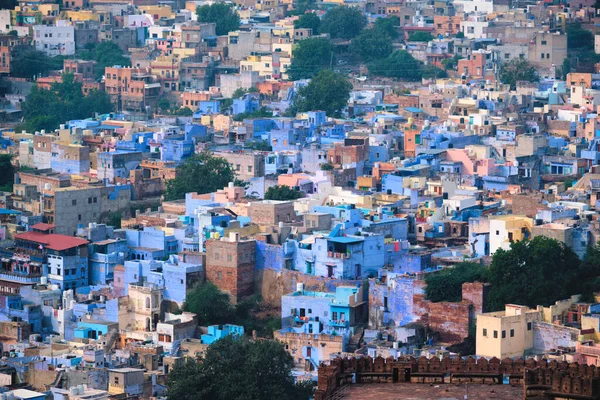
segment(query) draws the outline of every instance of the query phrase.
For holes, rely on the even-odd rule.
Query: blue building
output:
[[[244,327],[230,324],[224,325],[214,325],[208,326],[208,333],[201,335],[201,342],[204,344],[211,344],[222,338],[229,336],[242,337],[244,334]]]

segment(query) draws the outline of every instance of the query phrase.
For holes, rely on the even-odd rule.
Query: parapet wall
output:
[[[377,383],[381,384],[402,382],[407,383],[440,383],[461,382],[502,384],[504,376],[508,376],[510,385],[523,385],[523,399],[544,399],[573,398],[589,400],[600,398],[600,370],[593,366],[581,365],[574,363],[529,359],[525,360],[472,358],[424,358],[402,357],[398,359],[378,357],[374,359],[370,357],[340,358],[332,360],[329,365],[321,364],[318,371],[318,386],[314,400],[326,400],[340,387],[354,383]]]

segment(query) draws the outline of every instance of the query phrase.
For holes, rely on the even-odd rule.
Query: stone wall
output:
[[[529,359],[525,360],[473,358],[464,359],[447,357],[442,359],[435,357],[428,359],[424,357],[417,359],[412,357],[388,358],[355,357],[333,359],[329,365],[321,364],[318,370],[318,386],[314,396],[314,400],[324,400],[328,398],[340,388],[354,382],[380,384],[400,382],[413,383],[435,383],[439,384],[468,382],[472,384],[502,384],[504,375],[508,375],[511,385],[522,385],[524,390],[524,400],[561,398],[596,399],[600,396],[600,370],[595,367],[573,363]],[[440,395],[444,390],[443,385],[440,385]]]
[[[267,269],[255,270],[255,293],[261,294],[263,301],[277,307],[281,306],[281,297],[286,294],[296,291],[296,287],[297,283],[303,283],[305,290],[317,291],[334,292],[336,287],[346,285],[355,286],[364,282],[361,280],[347,280],[333,279],[325,277],[308,275],[302,273],[298,271],[283,269],[278,271]]]

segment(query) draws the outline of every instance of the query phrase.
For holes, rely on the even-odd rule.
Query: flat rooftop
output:
[[[353,384],[344,389],[342,399],[347,400],[433,400],[463,400],[466,393],[465,384],[414,384],[407,383],[387,384],[383,383],[381,384]],[[469,400],[506,399],[522,399],[523,395],[523,386],[496,385],[468,384],[468,390]]]

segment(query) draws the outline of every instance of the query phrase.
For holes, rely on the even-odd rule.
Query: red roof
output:
[[[70,236],[57,234],[47,234],[39,232],[28,232],[20,234],[15,234],[14,238],[18,240],[23,240],[41,244],[46,248],[53,250],[60,251],[84,245],[88,243],[87,240]]]
[[[41,223],[37,223],[39,224],[32,225],[31,228],[37,230],[41,231],[45,231],[53,229],[57,226],[53,224]]]

